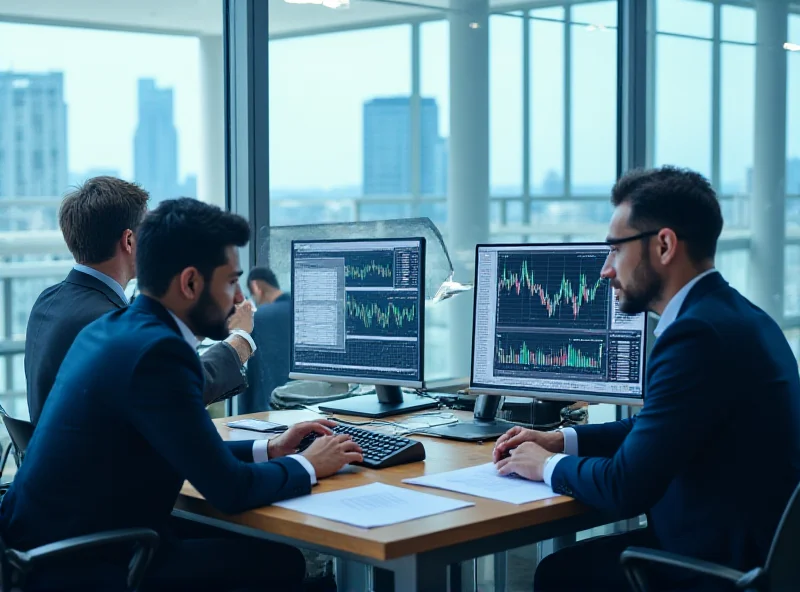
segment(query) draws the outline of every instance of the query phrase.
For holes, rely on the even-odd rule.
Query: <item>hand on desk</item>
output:
[[[564,449],[564,437],[562,432],[543,432],[515,426],[509,430],[498,439],[493,450],[493,459],[495,463],[507,457],[510,453],[510,451],[520,446],[525,442],[534,443],[545,450],[551,453],[561,453]]]
[[[333,434],[330,428],[334,427],[337,423],[327,420],[302,422],[294,425],[280,435],[269,440],[268,449],[268,455],[270,459],[282,457],[296,452],[302,440],[311,434],[316,434],[320,436],[329,436]]]
[[[544,467],[548,458],[552,456],[553,452],[548,451],[537,444],[529,441],[530,442],[524,442],[510,451],[510,455],[497,461],[495,465],[500,475],[508,475],[515,474],[523,478],[533,481],[543,481],[543,475]]]

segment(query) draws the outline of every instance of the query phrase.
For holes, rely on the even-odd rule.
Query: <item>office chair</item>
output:
[[[4,408],[0,404],[0,415],[9,434],[11,441],[2,453],[2,458],[0,461],[0,478],[5,468],[9,453],[13,453],[18,468],[24,457],[25,451],[32,436],[34,428],[33,424],[27,421],[13,418],[7,414]]]
[[[138,590],[158,546],[159,536],[154,530],[143,528],[130,528],[103,532],[62,540],[25,551],[10,549],[0,536],[0,592],[24,592],[27,577],[37,570],[45,571],[53,560],[82,556],[91,558],[93,549],[114,545],[133,545],[132,557],[128,567],[127,588],[130,592]],[[0,487],[0,497],[4,496],[8,489],[8,485]]]
[[[637,547],[630,547],[621,553],[621,563],[627,578],[635,592],[647,592],[648,588],[645,570],[646,564],[651,563],[685,570],[725,580],[734,584],[736,589],[760,592],[788,592],[800,589],[800,564],[797,560],[796,550],[800,545],[800,485],[798,485],[789,501],[778,526],[764,567],[760,567],[744,572],[709,562],[662,551]]]

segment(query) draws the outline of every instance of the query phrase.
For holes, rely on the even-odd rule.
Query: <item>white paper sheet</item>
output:
[[[530,481],[514,476],[503,476],[499,475],[493,463],[485,464],[449,472],[402,480],[406,483],[442,489],[515,504],[522,504],[558,496],[549,486],[541,482]]]
[[[368,485],[326,493],[305,496],[275,503],[273,505],[363,528],[379,527],[399,523],[475,505],[474,503],[418,492],[410,489],[376,483]]]

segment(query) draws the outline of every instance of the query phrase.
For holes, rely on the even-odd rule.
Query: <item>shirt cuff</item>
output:
[[[235,329],[229,332],[231,336],[236,335],[240,337],[245,340],[248,344],[250,348],[251,352],[251,357],[255,352],[257,348],[255,343],[251,335],[245,331],[241,329]]]
[[[304,456],[297,454],[287,455],[287,458],[291,458],[299,462],[308,473],[310,477],[311,485],[315,485],[317,481],[315,470],[313,466]]]
[[[256,463],[266,462],[269,460],[268,451],[268,446],[269,440],[263,439],[265,440],[255,440],[253,444],[252,452],[253,456],[253,462]]]
[[[546,485],[551,486],[552,475],[556,465],[561,459],[567,456],[566,454],[553,454],[546,462],[543,471],[543,480]]]
[[[564,447],[563,452],[567,455],[578,456],[578,438],[576,430],[573,428],[563,428],[561,431],[564,438]]]

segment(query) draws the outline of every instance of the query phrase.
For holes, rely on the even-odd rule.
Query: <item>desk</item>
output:
[[[609,521],[570,498],[563,496],[519,506],[445,491],[402,484],[402,479],[454,470],[491,461],[492,443],[479,444],[458,442],[429,437],[412,436],[424,442],[426,461],[377,470],[353,467],[345,473],[323,480],[313,488],[313,493],[322,493],[378,482],[472,502],[476,506],[386,527],[364,529],[275,507],[264,507],[236,515],[226,515],[216,510],[188,483],[183,487],[175,509],[209,518],[217,525],[234,524],[258,531],[266,538],[369,564],[393,572],[397,591],[447,590],[447,565],[499,552],[600,525]],[[266,419],[287,424],[320,417],[308,411],[278,411],[240,416]],[[265,438],[264,434],[231,429],[223,424],[232,418],[214,420],[223,440]]]

